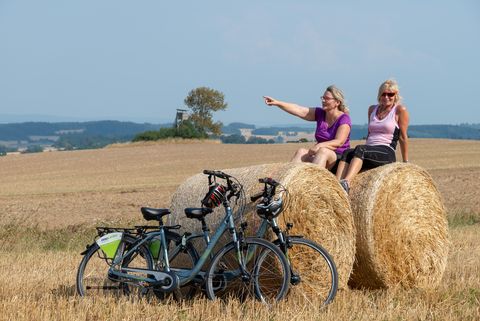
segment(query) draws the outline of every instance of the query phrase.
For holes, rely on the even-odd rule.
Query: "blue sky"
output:
[[[230,2],[226,1],[162,1],[84,0],[80,1],[50,0],[0,0],[0,118],[0,122],[20,120],[90,120],[113,119],[155,123],[172,122],[176,108],[181,108],[188,92],[196,87],[207,86],[223,92],[229,106],[226,111],[215,113],[214,118],[227,124],[238,121],[262,125],[271,125],[303,122],[275,108],[264,105],[262,96],[267,95],[308,106],[317,106],[326,86],[334,83],[345,91],[354,124],[365,124],[368,105],[375,103],[378,87],[385,79],[393,77],[399,82],[401,94],[411,115],[411,124],[441,124],[480,123],[480,102],[475,96],[480,91],[480,2],[476,0],[360,1],[293,1],[279,0]]]

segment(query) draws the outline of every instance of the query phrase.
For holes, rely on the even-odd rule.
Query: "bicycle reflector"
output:
[[[222,203],[225,198],[227,188],[221,184],[215,183],[209,187],[209,191],[206,194],[202,201],[201,200],[202,205],[208,208],[214,208],[218,206]]]

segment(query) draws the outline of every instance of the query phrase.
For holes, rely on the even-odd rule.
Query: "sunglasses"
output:
[[[336,99],[334,97],[330,97],[322,96],[321,99],[325,101]]]
[[[391,92],[389,93],[385,92],[381,94],[382,97],[386,97],[384,96],[391,98],[395,96],[397,94],[395,93],[391,93]]]

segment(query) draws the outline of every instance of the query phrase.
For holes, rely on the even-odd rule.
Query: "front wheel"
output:
[[[239,253],[237,249],[237,244],[233,242],[228,244],[217,253],[207,271],[206,282],[206,290],[208,298],[213,300],[219,297],[226,298],[236,298],[243,300],[249,297],[254,297],[266,304],[272,304],[284,298],[288,290],[290,277],[290,271],[287,260],[279,248],[266,240],[255,238],[247,238],[239,244]]]
[[[291,267],[290,292],[290,297],[303,297],[309,300],[320,300],[325,305],[330,303],[334,298],[336,294],[338,285],[338,276],[335,263],[327,251],[322,247],[316,243],[310,240],[298,237],[289,237],[289,242],[285,253]],[[279,245],[278,239],[275,244]]]

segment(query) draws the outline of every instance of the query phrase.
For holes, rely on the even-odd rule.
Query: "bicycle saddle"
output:
[[[145,220],[149,221],[150,220],[155,220],[159,221],[162,217],[171,213],[169,209],[159,208],[155,208],[141,207],[141,211]]]
[[[213,212],[213,209],[211,208],[187,208],[184,210],[187,217],[187,218],[198,219],[200,220],[204,218],[208,214]]]

